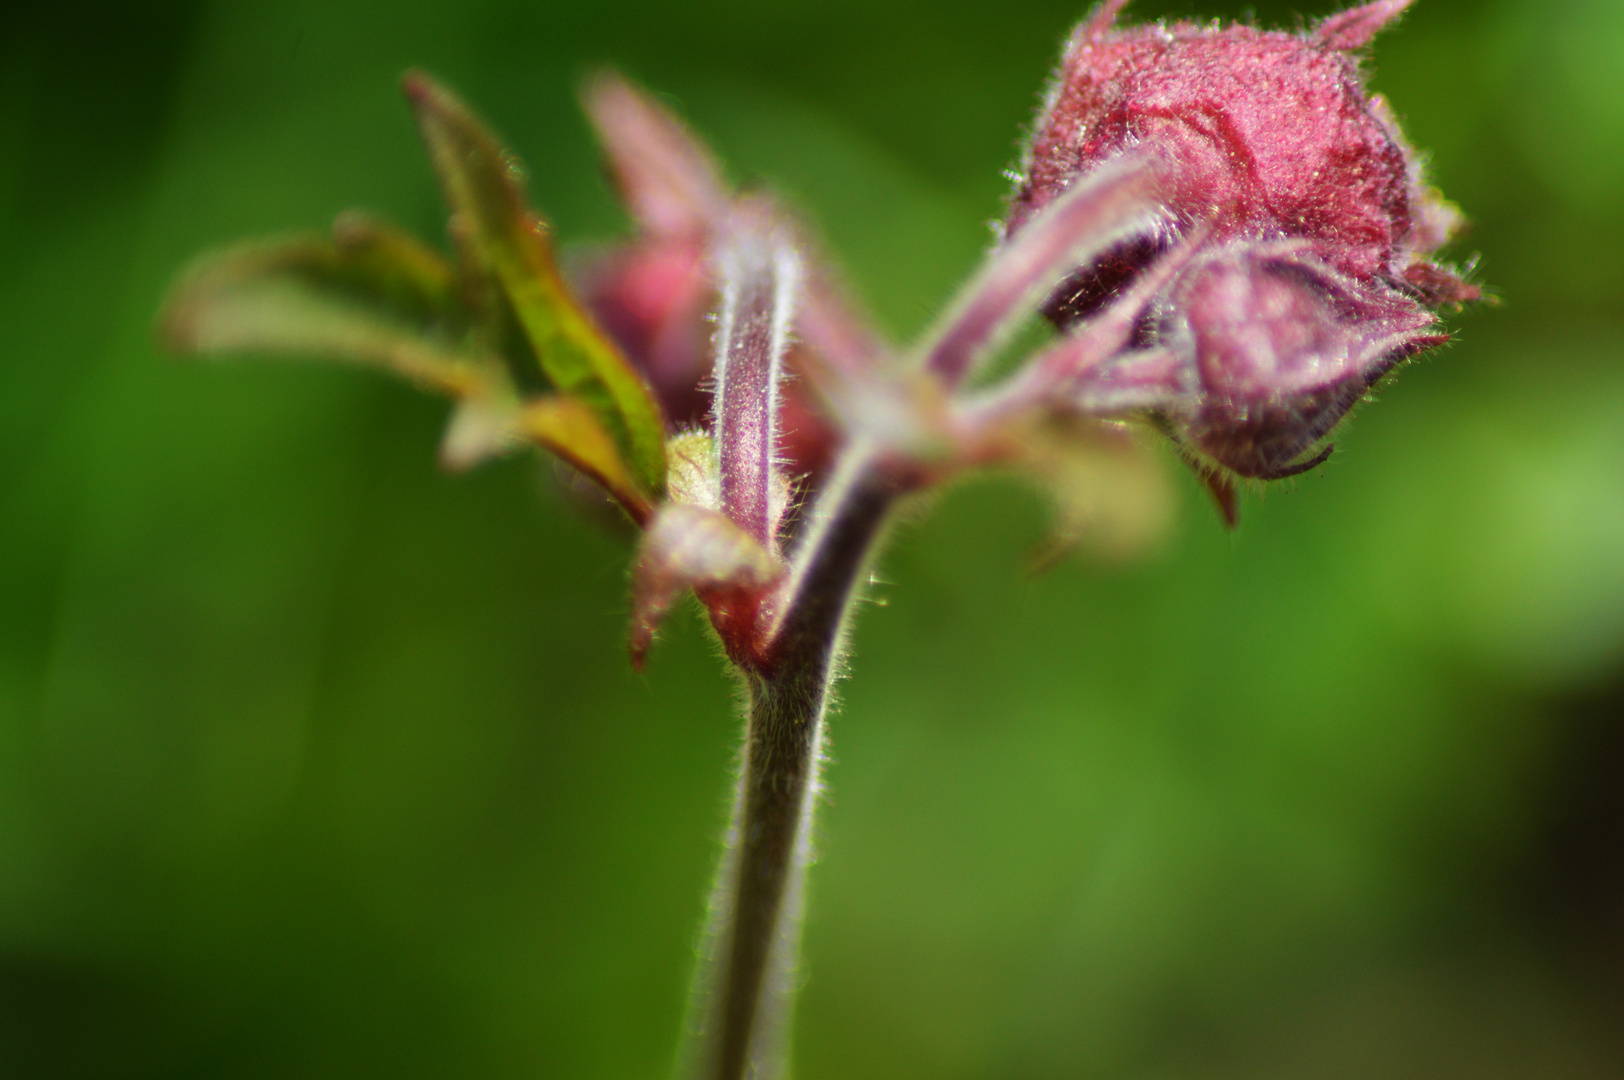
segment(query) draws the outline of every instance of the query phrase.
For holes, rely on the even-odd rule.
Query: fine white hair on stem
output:
[[[799,253],[779,231],[752,215],[742,214],[721,240],[715,258],[720,294],[715,352],[715,425],[717,462],[723,511],[748,534],[770,549],[776,529],[773,495],[780,385],[803,275]]]
[[[1155,230],[1165,214],[1155,197],[1160,172],[1153,158],[1131,154],[1105,165],[1080,180],[993,252],[925,338],[921,364],[951,390],[971,374],[979,362],[997,350],[1024,317],[1036,310],[1068,275],[1098,258],[1116,243],[1134,235]]]

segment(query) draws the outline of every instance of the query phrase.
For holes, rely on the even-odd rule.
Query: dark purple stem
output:
[[[743,670],[749,695],[745,751],[729,856],[712,905],[711,969],[700,1002],[709,1014],[698,1018],[693,1075],[700,1080],[775,1080],[784,1072],[785,1040],[799,940],[801,881],[810,851],[810,821],[818,790],[817,776],[829,688],[837,672],[846,616],[899,488],[868,449],[849,447],[819,503],[785,589],[783,606],[760,663]]]

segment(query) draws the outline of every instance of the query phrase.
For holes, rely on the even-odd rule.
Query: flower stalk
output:
[[[840,670],[847,620],[865,570],[880,542],[891,506],[904,489],[866,445],[849,446],[816,511],[816,520],[799,554],[763,655],[740,666],[747,694],[745,744],[727,856],[717,887],[690,1028],[686,1072],[697,1080],[773,1079],[782,1075],[798,960],[803,886],[812,843],[812,828],[831,687]]]
[[[847,621],[897,501],[977,468],[1000,467],[1039,480],[1058,504],[1055,553],[1090,535],[1128,548],[1156,531],[1159,482],[1134,431],[1166,435],[1235,523],[1238,479],[1261,483],[1311,470],[1331,453],[1328,437],[1370,390],[1411,356],[1444,342],[1436,309],[1477,298],[1478,289],[1435,258],[1458,217],[1429,187],[1385,104],[1366,92],[1357,54],[1410,0],[1377,0],[1296,34],[1202,24],[1116,27],[1125,0],[1105,0],[1072,36],[1026,152],[999,242],[920,343],[899,350],[864,320],[804,227],[765,195],[733,192],[706,148],[668,111],[612,73],[593,79],[584,97],[637,234],[565,275],[554,258],[549,225],[529,207],[512,158],[454,95],[419,73],[404,82],[448,205],[454,259],[372,219],[344,215],[332,232],[245,245],[205,258],[176,284],[159,326],[177,352],[326,356],[385,369],[456,400],[441,459],[459,469],[530,443],[590,479],[641,533],[631,571],[630,656],[640,667],[668,610],[692,592],[745,691],[744,742],[731,824],[702,942],[683,1059],[686,1080],[777,1080],[786,1071],[804,891],[831,688],[842,672]],[[990,386],[974,381],[1022,322],[1041,313],[1060,335]]]

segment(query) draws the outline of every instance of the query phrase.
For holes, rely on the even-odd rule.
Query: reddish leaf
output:
[[[763,546],[720,512],[688,504],[669,504],[658,509],[648,525],[632,574],[632,617],[629,646],[634,665],[641,667],[658,625],[685,589],[699,589],[712,613],[713,624],[731,650],[747,643],[761,594],[783,574],[783,565]]]

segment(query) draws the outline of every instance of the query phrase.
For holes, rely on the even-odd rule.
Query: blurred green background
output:
[[[608,61],[668,95],[744,177],[772,181],[819,222],[880,318],[899,336],[918,329],[985,247],[1022,126],[1081,0],[827,0],[553,3],[542,0],[62,0],[9,7],[0,24],[0,1074],[9,1077],[661,1077],[668,1071],[737,737],[725,681],[692,614],[677,620],[643,678],[623,658],[625,544],[571,515],[528,460],[449,478],[433,466],[444,405],[363,373],[312,366],[183,364],[156,351],[149,328],[168,279],[198,249],[248,235],[324,225],[342,207],[367,206],[438,237],[443,217],[395,79],[420,64],[462,90],[529,162],[534,195],[571,241],[623,230],[573,94],[583,74]],[[1376,50],[1375,78],[1476,228],[1460,246],[1506,302],[1457,319],[1458,345],[1409,369],[1351,428],[1327,469],[1250,500],[1232,537],[1183,476],[1178,532],[1156,556],[1124,569],[1073,561],[1034,581],[1021,574],[1045,514],[1031,494],[992,480],[962,486],[901,535],[855,636],[814,877],[795,1067],[800,1078],[1617,1077],[1624,1072],[1624,10],[1621,0],[1425,0]],[[1239,4],[1145,3],[1138,14],[1243,15]],[[1333,7],[1257,3],[1260,22],[1290,26]]]

